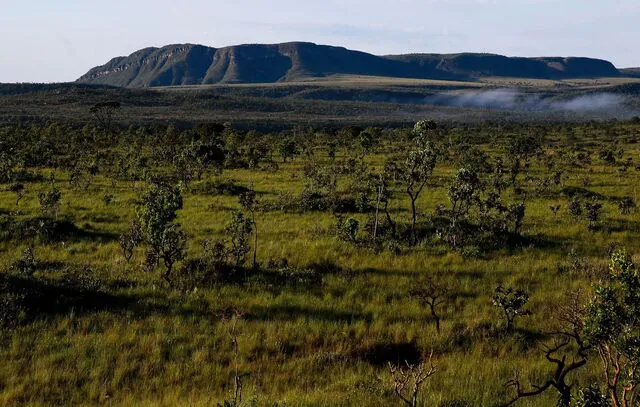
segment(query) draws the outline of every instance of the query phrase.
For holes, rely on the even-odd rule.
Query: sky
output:
[[[106,0],[0,0],[0,82],[56,82],[73,81],[93,67],[104,64],[113,57],[127,55],[141,48],[179,43],[194,43],[217,47],[249,43],[274,43],[292,41],[303,41],[342,46],[381,55],[416,52],[445,53],[466,52],[490,52],[513,56],[586,56],[607,59],[620,68],[640,66],[640,0],[327,0],[317,1],[295,0]]]

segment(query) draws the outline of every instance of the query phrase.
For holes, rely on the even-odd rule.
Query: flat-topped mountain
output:
[[[553,79],[620,76],[620,71],[611,63],[604,60],[588,58],[532,58],[510,57],[492,54],[463,53],[459,54],[417,54],[378,56],[345,48],[300,42],[264,45],[258,44],[215,48],[191,44],[170,45],[160,48],[145,48],[125,57],[118,57],[101,66],[93,68],[76,82],[127,87],[144,87],[213,84],[290,82],[296,80],[342,74],[424,79],[451,79],[464,80],[490,76]]]

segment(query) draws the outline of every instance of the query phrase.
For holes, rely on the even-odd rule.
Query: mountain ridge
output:
[[[75,82],[135,88],[187,85],[288,82],[302,79],[343,74],[422,79],[467,80],[491,76],[517,77],[539,79],[559,79],[616,76],[624,75],[610,62],[602,59],[579,57],[511,57],[488,53],[466,53],[446,54],[418,53],[380,56],[336,46],[322,45],[306,42],[287,42],[276,44],[247,44],[218,48],[195,44],[174,44],[161,47],[147,47],[134,52],[128,56],[121,56],[113,58],[105,64],[91,69]]]

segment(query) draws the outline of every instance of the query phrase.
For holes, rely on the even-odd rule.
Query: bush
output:
[[[337,217],[336,229],[337,235],[340,240],[347,242],[356,243],[357,241],[357,235],[359,228],[359,223],[357,219],[351,218],[345,219],[341,217]]]
[[[241,211],[235,211],[232,216],[232,219],[225,229],[225,231],[230,237],[231,246],[229,250],[229,255],[233,260],[235,267],[239,267],[245,264],[248,255],[251,249],[250,238],[254,225],[252,219],[248,217]]]
[[[61,196],[61,191],[54,186],[51,190],[46,192],[39,192],[38,197],[42,214],[47,217],[56,217],[60,206]]]
[[[589,230],[594,230],[597,228],[599,220],[603,210],[603,205],[596,201],[585,204],[586,212],[586,217],[589,222],[588,226]]]
[[[80,236],[82,231],[77,228],[73,222],[63,219],[57,220],[47,217],[35,217],[22,220],[7,218],[0,220],[0,241],[19,240],[25,241],[37,238],[43,243],[53,243]]]
[[[506,330],[510,332],[513,328],[515,319],[519,317],[531,315],[531,312],[525,308],[529,300],[529,296],[523,289],[505,288],[498,285],[492,298],[493,305],[502,309],[502,311],[506,320]]]
[[[34,250],[32,246],[27,247],[20,258],[11,265],[11,270],[23,276],[27,277],[31,277],[35,273],[37,264],[35,259]]]
[[[623,198],[618,202],[618,206],[621,214],[625,215],[630,214],[631,210],[635,208],[636,208],[636,204],[632,197],[627,196]]]
[[[573,218],[578,218],[582,216],[583,212],[583,206],[581,201],[575,198],[573,198],[570,202],[568,206],[568,210],[571,216],[575,217]]]
[[[178,279],[184,288],[191,289],[198,287],[207,286],[222,282],[231,282],[235,276],[235,268],[228,264],[228,260],[230,253],[223,241],[211,241],[205,240],[202,245],[203,249],[203,256],[185,261],[182,268],[179,273]]]
[[[465,259],[477,259],[482,258],[483,254],[479,247],[475,246],[464,246],[460,251],[461,256]]]
[[[19,294],[7,292],[1,286],[0,295],[0,329],[10,329],[18,325],[23,320],[25,313],[24,303],[25,299],[24,294]]]
[[[224,180],[206,181],[201,183],[197,185],[193,188],[193,192],[200,194],[207,195],[214,195],[237,196],[247,192],[248,188],[237,184],[234,180],[230,179],[226,179]]]
[[[576,402],[576,407],[609,407],[610,405],[608,397],[600,391],[597,387],[593,386],[588,386],[590,387],[583,388],[578,391],[578,396]]]

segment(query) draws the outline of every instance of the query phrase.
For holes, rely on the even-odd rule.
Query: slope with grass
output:
[[[492,406],[508,400],[513,393],[503,385],[517,374],[536,383],[551,371],[538,346],[553,327],[557,312],[573,289],[588,290],[607,264],[608,248],[618,245],[640,254],[640,220],[636,211],[620,215],[617,201],[624,196],[636,196],[640,177],[633,167],[620,171],[627,158],[637,159],[640,128],[631,124],[593,124],[569,126],[451,128],[447,138],[476,146],[493,158],[504,153],[508,140],[521,132],[546,132],[545,154],[532,161],[527,174],[541,178],[551,175],[547,165],[558,151],[586,152],[594,161],[581,167],[567,164],[564,183],[542,190],[525,183],[528,197],[522,233],[529,243],[486,253],[456,251],[429,237],[415,247],[404,245],[379,250],[339,240],[335,232],[336,216],[326,211],[278,210],[278,206],[286,197],[299,196],[305,186],[304,168],[310,159],[327,166],[354,157],[355,146],[341,147],[333,158],[328,145],[320,142],[312,152],[286,161],[275,152],[277,167],[225,168],[220,176],[211,170],[183,191],[184,205],[177,220],[188,234],[187,261],[203,255],[202,241],[230,238],[225,230],[234,209],[240,209],[235,189],[217,187],[223,181],[255,190],[266,208],[257,213],[259,270],[250,270],[237,281],[182,286],[179,272],[171,285],[144,269],[144,248],[137,248],[131,263],[125,261],[117,239],[135,216],[136,202],[148,185],[143,181],[115,180],[104,167],[84,189],[71,181],[69,172],[51,168],[29,168],[35,176],[25,182],[26,196],[18,202],[8,183],[0,187],[0,211],[3,220],[0,238],[1,288],[39,301],[26,308],[20,324],[0,334],[0,405],[210,405],[234,398],[234,377],[239,375],[244,383],[242,403],[262,405],[391,405],[396,404],[387,364],[413,363],[433,351],[437,372],[423,387],[418,401],[425,406]],[[63,197],[57,216],[76,225],[44,242],[13,238],[11,225],[42,216],[37,193],[50,191],[52,172]],[[532,316],[518,320],[514,332],[504,332],[500,312],[490,303],[495,287],[501,285],[523,288],[530,294]],[[453,157],[437,165],[433,180],[417,202],[422,225],[438,212],[438,204],[449,205],[447,189],[460,163]],[[431,312],[412,292],[433,277],[452,287],[441,312],[442,328],[438,333]],[[567,211],[572,196],[600,200],[604,206],[601,229],[588,230],[586,220],[573,218]],[[364,161],[379,170],[389,157],[404,150],[403,133],[390,131]],[[33,278],[17,275],[10,267],[34,241],[36,268]],[[396,187],[390,202],[393,216],[403,224],[410,218],[408,196]],[[601,380],[597,357],[571,378],[579,388]],[[100,141],[112,146],[101,153],[131,149],[132,140],[126,134]],[[523,399],[518,406],[556,406],[557,396],[550,391],[537,398]],[[624,149],[614,163],[598,159],[599,150],[612,147]],[[141,157],[168,143],[152,143],[136,147]],[[369,214],[346,213],[364,225]],[[347,174],[339,181],[339,189],[349,186]],[[506,203],[521,199],[509,192]],[[553,205],[561,205],[556,215],[549,208]],[[364,241],[367,235],[361,231],[357,240]],[[229,134],[228,144],[239,142]]]

